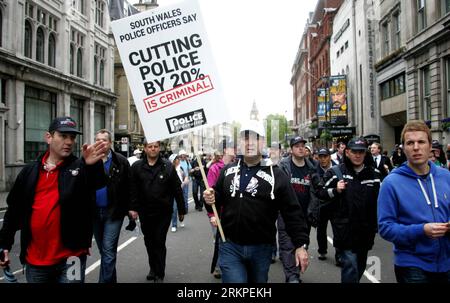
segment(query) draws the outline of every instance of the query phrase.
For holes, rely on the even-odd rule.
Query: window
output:
[[[339,58],[340,54],[340,53],[339,49],[336,54],[336,57]]]
[[[380,85],[381,95],[381,99],[383,100],[394,97],[401,94],[405,93],[406,89],[405,84],[405,74],[401,74],[384,82]]]
[[[347,49],[349,44],[347,40],[345,43],[345,49]]]
[[[46,63],[51,66],[55,67],[56,49],[57,21],[56,17],[41,8],[37,5],[33,5],[28,2],[25,2],[25,13],[27,17],[25,21],[24,40],[24,55],[29,58],[34,59],[39,62]]]
[[[422,91],[423,119],[427,121],[431,121],[431,83],[430,72],[429,67],[427,67],[422,70]]]
[[[70,65],[70,72],[73,76],[76,72],[76,76],[81,77],[83,77],[83,70],[84,72],[83,63],[83,52],[84,38],[83,34],[82,34],[76,30],[72,29],[71,32],[70,59],[69,57]]]
[[[446,78],[447,89],[446,108],[446,117],[450,117],[450,58],[447,58],[446,63]]]
[[[49,92],[49,91],[37,89],[32,87],[26,86],[25,89],[25,132],[24,157],[25,162],[29,162],[35,160],[37,156],[47,150],[47,145],[43,139],[43,134],[48,130],[48,126],[52,120],[56,117],[56,94]]]
[[[39,27],[36,34],[36,60],[40,62],[44,63],[44,44],[45,42],[44,31]]]
[[[85,0],[79,0],[79,5],[78,9],[80,13],[85,14]]]
[[[78,130],[83,133],[84,122],[83,117],[83,107],[84,101],[80,99],[71,99],[70,106],[70,116],[74,119],[78,126]],[[78,157],[80,157],[81,153],[81,147],[83,143],[83,134],[78,134],[77,138],[73,153]]]
[[[100,62],[99,74],[100,82],[100,86],[104,86],[104,62],[103,60],[101,61]]]
[[[4,104],[5,106],[6,102],[6,79],[4,79],[0,78],[0,103]]]
[[[74,74],[74,47],[71,43],[70,48],[69,60],[70,68],[70,74]]]
[[[25,22],[25,32],[24,39],[25,37],[24,46],[24,55],[29,58],[33,57],[32,56],[32,28],[30,23],[27,19]]]
[[[94,71],[93,69],[94,75],[94,84],[97,84],[98,82],[98,76],[97,74],[98,64],[96,56],[94,59]]]
[[[385,55],[385,56],[389,54],[389,37],[388,22],[386,22],[382,24],[382,30],[383,48],[383,55]]]
[[[83,75],[83,59],[82,52],[81,48],[78,48],[77,55],[77,75],[78,77],[82,77]]]
[[[440,3],[440,16],[446,15],[446,14],[450,12],[450,0],[441,0]]]
[[[426,13],[425,0],[417,0],[417,30],[420,31],[426,28]]]
[[[393,15],[393,28],[394,32],[393,35],[394,39],[393,44],[395,48],[395,49],[399,49],[401,45],[401,39],[400,34],[401,30],[400,23],[400,17],[399,13],[397,13]]]
[[[55,18],[51,16],[49,16],[49,28],[54,31],[57,31],[57,22],[56,18]]]
[[[72,7],[73,7],[79,12],[82,14],[85,14],[85,0],[73,0],[72,3]]]
[[[30,17],[31,18],[35,17],[34,16],[34,6],[27,2],[26,1],[25,8],[25,12],[26,16]]]
[[[56,42],[55,38],[53,34],[50,34],[48,42],[48,65],[55,67],[56,49]]]
[[[0,8],[0,47],[2,46],[2,42],[3,30],[3,18],[2,11]]]
[[[95,106],[94,113],[94,124],[95,130],[93,131],[97,131],[101,129],[105,129],[106,123],[106,114],[105,106],[100,105],[96,104]]]
[[[106,48],[96,43],[95,45],[94,64],[94,84],[99,84],[100,86],[104,86],[105,84],[105,64],[106,60],[105,56],[106,52]]]
[[[104,2],[101,0],[95,0],[95,4],[96,8],[95,13],[95,22],[98,26],[103,27],[104,10],[105,6]]]
[[[138,132],[139,130],[139,117],[137,112],[136,109],[133,109],[131,112],[131,123],[132,131],[134,132]]]

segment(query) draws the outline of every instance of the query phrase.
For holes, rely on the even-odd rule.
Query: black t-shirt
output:
[[[291,183],[293,188],[297,195],[297,197],[304,211],[306,211],[310,200],[310,187],[311,177],[308,173],[309,170],[306,164],[302,167],[298,167],[291,161]]]

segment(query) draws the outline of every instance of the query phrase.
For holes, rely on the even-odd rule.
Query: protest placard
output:
[[[146,138],[150,142],[180,135],[201,127],[211,126],[228,121],[228,111],[223,97],[222,88],[212,54],[198,3],[193,0],[189,0],[170,6],[160,7],[111,22],[112,29],[122,62]]]

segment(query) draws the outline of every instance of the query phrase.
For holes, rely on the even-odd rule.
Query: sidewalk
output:
[[[0,210],[6,209],[7,207],[6,201],[7,195],[10,193],[8,192],[0,192]]]

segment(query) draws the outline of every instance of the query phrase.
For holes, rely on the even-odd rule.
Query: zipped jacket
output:
[[[91,247],[93,231],[93,220],[95,205],[95,191],[105,186],[106,180],[102,160],[92,165],[87,165],[84,160],[70,155],[59,168],[58,183],[61,230],[61,241],[65,248],[76,250]],[[25,166],[19,174],[7,198],[8,208],[4,217],[3,227],[0,231],[0,248],[10,250],[13,244],[16,231],[21,230],[21,245],[20,260],[24,265],[27,250],[32,234],[30,223],[36,188],[39,177],[39,172],[42,167],[42,154],[38,159]]]
[[[288,176],[277,166],[267,165],[264,160],[260,163],[259,168],[243,192],[239,190],[241,167],[242,159],[237,162],[228,164],[221,170],[219,178],[215,186],[216,201],[217,209],[221,209],[221,221],[226,238],[235,243],[242,245],[273,244],[276,238],[276,227],[275,223],[280,212],[285,222],[287,232],[296,248],[300,247],[304,244],[309,244],[309,238],[306,221],[300,205],[292,188]]]

